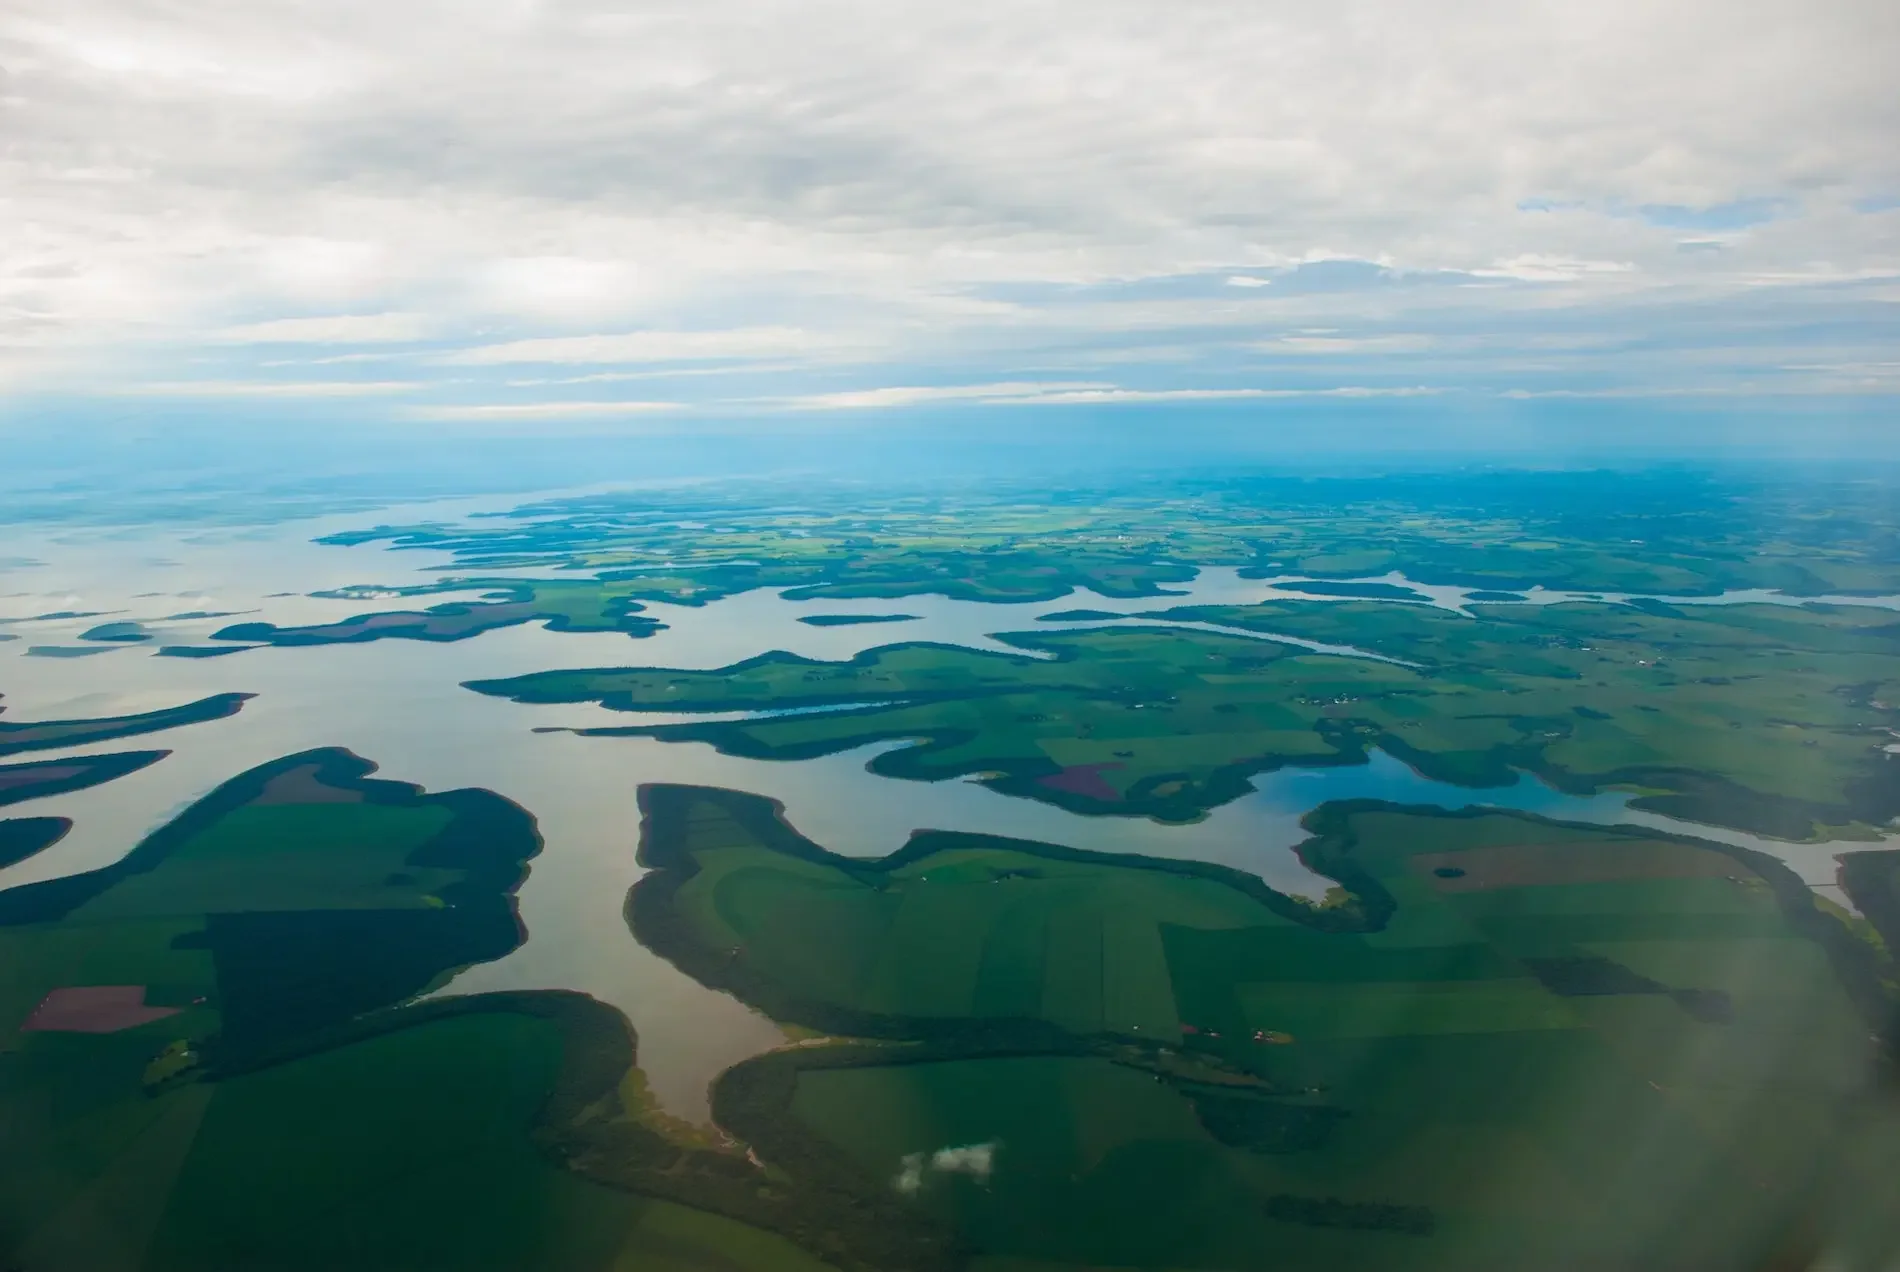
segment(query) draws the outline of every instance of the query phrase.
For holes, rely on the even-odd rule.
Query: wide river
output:
[[[704,989],[637,945],[620,910],[636,878],[637,787],[655,781],[724,785],[778,798],[796,828],[835,852],[881,857],[922,827],[1029,837],[1084,848],[1216,861],[1252,871],[1280,889],[1317,897],[1329,885],[1298,862],[1299,818],[1326,799],[1369,797],[1453,807],[1483,804],[1574,819],[1647,825],[1771,851],[1836,903],[1835,855],[1866,843],[1792,844],[1629,811],[1623,793],[1572,798],[1525,777],[1511,787],[1473,790],[1427,780],[1383,753],[1364,766],[1284,770],[1255,778],[1253,791],[1192,825],[1077,815],[960,780],[918,784],[873,776],[864,765],[880,747],[802,762],[766,762],[720,755],[706,745],[535,730],[659,720],[583,705],[529,706],[471,693],[460,683],[550,669],[629,665],[713,668],[775,648],[830,660],[903,639],[1002,649],[994,633],[1098,625],[1037,623],[1038,615],[1075,607],[1125,614],[1182,604],[1239,604],[1300,593],[1210,569],[1166,599],[1119,600],[1083,594],[1052,603],[986,604],[925,595],[894,601],[792,601],[764,589],[698,607],[650,606],[668,628],[646,639],[515,626],[451,644],[390,640],[350,645],[258,649],[210,660],[151,656],[157,645],[204,643],[210,632],[234,621],[321,622],[413,602],[322,599],[310,593],[363,584],[398,586],[439,580],[450,559],[440,552],[315,546],[310,539],[348,526],[460,515],[486,506],[440,504],[240,531],[205,528],[12,535],[0,564],[0,698],[9,722],[112,715],[168,707],[227,690],[258,694],[236,717],[119,742],[31,753],[27,760],[150,747],[173,751],[165,761],[95,789],[13,805],[7,815],[67,815],[76,828],[56,847],[0,873],[0,888],[109,865],[148,832],[234,774],[273,757],[318,746],[344,746],[380,765],[381,775],[438,790],[474,785],[499,792],[535,814],[546,843],[519,895],[528,941],[510,957],[463,972],[445,992],[570,987],[623,1009],[640,1035],[640,1061],[662,1106],[695,1121],[706,1116],[706,1083],[723,1068],[783,1040],[773,1025],[727,997]],[[86,648],[78,634],[97,623],[142,621],[158,638],[74,658],[29,651]],[[801,615],[896,612],[918,616],[905,623],[818,627],[796,621]],[[1747,593],[1678,603],[1799,603],[1772,593]],[[1463,606],[1463,590],[1413,585],[1393,575],[1447,609]],[[1900,597],[1824,599],[1900,609]],[[1525,603],[1556,603],[1576,595],[1538,590]]]

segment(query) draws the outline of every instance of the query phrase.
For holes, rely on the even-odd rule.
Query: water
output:
[[[551,633],[527,624],[444,645],[395,639],[355,645],[259,649],[211,660],[151,657],[156,644],[200,642],[232,618],[166,619],[183,611],[231,611],[278,624],[321,623],[399,603],[323,599],[308,594],[373,578],[394,585],[439,579],[444,553],[315,547],[308,538],[368,517],[237,532],[60,535],[12,545],[0,568],[0,614],[23,639],[0,644],[0,688],[9,721],[121,714],[170,706],[226,690],[258,694],[236,717],[120,742],[35,752],[34,759],[150,747],[174,751],[164,762],[95,789],[13,805],[9,814],[71,816],[76,828],[56,847],[0,873],[0,888],[104,866],[216,785],[257,762],[316,746],[345,746],[381,765],[381,775],[438,790],[480,785],[522,804],[536,816],[546,843],[519,895],[528,940],[515,954],[461,973],[448,992],[550,988],[581,989],[625,1011],[639,1033],[641,1062],[660,1104],[682,1117],[706,1118],[706,1083],[724,1068],[783,1040],[774,1025],[724,995],[709,992],[648,952],[628,935],[621,904],[637,877],[638,786],[646,782],[702,783],[753,791],[782,801],[792,825],[833,851],[864,858],[890,853],[915,829],[940,828],[1025,837],[1089,849],[1211,861],[1254,872],[1278,889],[1316,898],[1329,886],[1294,855],[1303,814],[1328,799],[1373,798],[1454,808],[1481,804],[1585,821],[1634,823],[1768,850],[1837,902],[1833,854],[1867,844],[1790,844],[1629,811],[1624,793],[1569,797],[1527,777],[1505,788],[1471,790],[1429,780],[1383,753],[1361,766],[1285,770],[1255,778],[1252,792],[1188,826],[1109,816],[1087,817],[995,792],[973,781],[902,782],[869,774],[866,761],[895,742],[799,763],[724,757],[707,745],[538,731],[684,718],[610,712],[590,704],[534,706],[473,694],[460,683],[557,668],[639,665],[716,668],[775,648],[831,660],[904,639],[1023,654],[994,633],[1102,626],[1102,622],[1037,623],[1039,615],[1076,605],[1131,616],[1169,604],[1243,604],[1289,594],[1227,570],[1208,570],[1167,598],[1104,598],[998,605],[927,596],[891,600],[793,601],[763,589],[701,607],[651,606],[669,628],[641,641],[616,633]],[[101,612],[150,624],[158,639],[82,659],[22,658],[30,644],[68,644],[104,618],[32,619],[57,610]],[[795,620],[813,613],[888,613],[917,613],[916,622],[818,628]],[[439,506],[377,513],[378,522],[445,514]]]

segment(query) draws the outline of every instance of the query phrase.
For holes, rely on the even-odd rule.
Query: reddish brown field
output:
[[[79,765],[45,767],[30,765],[0,770],[0,790],[23,786],[62,781],[84,774],[87,770],[85,766]]]
[[[296,767],[269,779],[259,796],[250,802],[254,806],[338,803],[361,803],[364,799],[362,792],[329,786],[318,779],[319,767],[315,764]]]
[[[21,1027],[21,1032],[67,1032],[101,1034],[117,1032],[176,1014],[180,1009],[147,1006],[144,1002],[145,987],[140,985],[68,987],[55,989],[44,998]]]

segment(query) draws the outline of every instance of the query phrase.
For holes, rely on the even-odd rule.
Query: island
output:
[[[830,627],[917,621],[919,616],[908,614],[821,614],[801,616],[795,621],[815,627]]]
[[[61,817],[32,817],[24,818],[0,819],[0,868],[8,867],[24,861],[56,843],[71,830],[72,820]]]
[[[30,750],[87,745],[229,717],[237,713],[254,694],[224,692],[176,707],[123,716],[53,720],[28,723],[0,721],[0,757]]]
[[[0,806],[77,791],[117,779],[156,763],[171,753],[165,750],[155,750],[79,756],[50,760],[0,765]]]

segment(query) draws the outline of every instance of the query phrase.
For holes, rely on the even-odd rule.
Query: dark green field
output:
[[[55,843],[69,831],[72,824],[69,819],[56,817],[34,817],[28,818],[0,819],[0,869],[27,859]]]
[[[927,831],[883,862],[838,859],[797,836],[763,799],[700,787],[647,789],[643,857],[654,868],[628,902],[635,934],[698,978],[807,1028],[885,1041],[791,1048],[737,1067],[715,1091],[719,1118],[787,1171],[896,1189],[986,1257],[1145,1267],[1760,1267],[1879,1193],[1839,1194],[1844,1126],[1867,1138],[1900,1133],[1893,1095],[1874,1083],[1881,1056],[1869,1033],[1892,1009],[1877,950],[1857,940],[1774,861],[1740,850],[1508,814],[1454,816],[1374,804],[1329,806],[1315,815],[1307,859],[1347,883],[1336,905],[1318,911],[1219,868],[1097,856],[1023,842]],[[988,1145],[990,1174],[933,1166],[942,1150]]]
[[[811,626],[824,627],[849,626],[914,621],[918,616],[906,614],[820,614],[800,616],[797,621]]]
[[[942,1266],[934,1239],[920,1261],[883,1258],[935,1229],[873,1199],[841,1202],[760,1173],[738,1150],[678,1144],[647,1124],[634,1075],[635,1041],[621,1014],[580,995],[554,991],[415,1001],[463,966],[507,955],[523,940],[513,896],[541,842],[528,814],[485,790],[432,793],[368,776],[374,765],[333,748],[287,756],[230,780],[108,868],[0,892],[0,1061],[0,1266],[39,1269],[255,1272],[259,1269],[508,1269],[823,1272],[829,1265],[804,1247],[839,1254],[841,1267]]]
[[[445,642],[469,638],[483,632],[539,620],[554,631],[619,631],[633,637],[647,636],[663,625],[639,612],[645,608],[632,598],[637,588],[589,579],[548,581],[477,579],[436,586],[396,589],[406,596],[442,591],[488,590],[488,600],[441,604],[422,611],[390,611],[365,614],[332,624],[292,627],[253,622],[228,626],[214,633],[213,639],[290,646],[356,643],[392,638]]]
[[[178,707],[125,716],[77,720],[56,720],[27,723],[0,722],[0,756],[36,749],[77,746],[122,738],[227,717],[236,713],[253,694],[227,693],[215,695]]]
[[[116,779],[164,759],[170,752],[161,750],[76,756],[68,758],[0,765],[0,806],[84,789]]]

